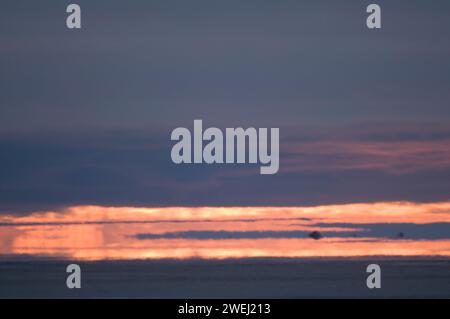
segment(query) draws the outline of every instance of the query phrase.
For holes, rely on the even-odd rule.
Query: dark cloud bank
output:
[[[309,151],[308,147],[298,154],[292,151],[297,142],[288,136],[281,144],[280,172],[273,176],[261,176],[257,165],[178,165],[171,163],[170,154],[169,129],[164,135],[160,132],[118,132],[112,133],[98,132],[70,134],[48,134],[0,139],[1,156],[0,161],[0,207],[3,212],[15,212],[32,211],[84,204],[148,206],[206,205],[210,206],[285,205],[310,205],[355,202],[404,200],[417,201],[448,201],[450,173],[447,149],[440,149],[441,145],[448,145],[446,133],[439,131],[434,134],[427,132],[408,137],[412,149],[408,156],[416,158],[415,142],[434,145],[434,160],[428,165],[428,157],[415,159],[407,170],[401,169],[397,171],[390,166],[385,166],[385,153],[382,157],[370,156],[361,145],[372,145],[371,133],[360,132],[356,129],[349,133],[352,138],[337,138],[337,133],[312,137],[312,132],[307,132],[315,144],[319,143],[318,151]],[[387,127],[384,131],[385,141],[381,145],[388,150],[388,158],[396,156],[398,140],[404,141],[408,132],[387,134]],[[356,150],[351,149],[351,156],[338,147],[331,153],[319,146],[330,143],[358,145]],[[354,166],[359,157],[366,166]],[[377,135],[375,139],[379,144],[381,137]],[[293,136],[302,136],[301,131]],[[435,163],[444,163],[436,167]]]
[[[320,230],[321,235],[330,238],[365,238],[408,239],[413,239],[417,240],[424,239],[446,239],[450,238],[450,227],[449,223],[420,224],[407,223],[385,224],[362,224],[338,223],[336,224],[316,224],[317,230]],[[180,232],[171,232],[159,234],[149,233],[136,234],[136,238],[140,240],[155,239],[212,239],[216,240],[227,239],[238,239],[289,238],[308,238],[311,232],[305,231],[184,231]],[[335,227],[356,228],[361,231],[328,231],[326,227]]]

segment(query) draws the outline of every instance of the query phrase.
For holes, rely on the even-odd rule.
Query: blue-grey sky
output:
[[[82,8],[82,30],[68,30],[65,25],[65,9],[69,1],[2,1],[0,15],[0,211],[15,212],[75,204],[132,205],[293,205],[386,200],[432,201],[449,199],[450,161],[450,1],[375,1],[382,6],[382,30],[367,30],[365,7],[374,1],[288,1],[238,0],[76,1]],[[179,126],[192,127],[193,119],[202,119],[205,126],[232,127],[279,127],[282,149],[279,175],[259,176],[257,167],[221,166],[175,166],[170,159],[170,131]]]

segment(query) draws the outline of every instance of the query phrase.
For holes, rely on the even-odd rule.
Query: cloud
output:
[[[406,223],[381,223],[363,224],[341,223],[318,223],[314,225],[326,230],[326,228],[345,227],[357,227],[365,229],[363,233],[365,236],[370,237],[399,238],[400,233],[402,233],[401,239],[413,239],[417,240],[422,239],[446,239],[450,238],[450,223],[443,222],[441,223],[430,223],[426,224]],[[359,232],[355,235],[359,236]]]
[[[155,239],[201,239],[206,240],[210,239],[214,240],[229,239],[249,239],[272,238],[307,238],[310,232],[302,231],[185,231],[181,232],[172,232],[160,234],[146,233],[136,234],[135,237],[140,240]],[[346,237],[350,235],[350,233],[326,232],[327,237]]]
[[[413,223],[396,223],[388,224],[384,223],[376,224],[363,224],[341,223],[319,224],[312,224],[311,227],[316,227],[324,237],[333,238],[377,238],[415,240],[426,239],[430,239],[437,240],[450,238],[450,223],[415,224]],[[163,239],[191,239],[212,240],[235,239],[251,239],[274,238],[282,238],[286,239],[297,238],[308,238],[310,231],[207,231],[188,231],[157,233],[139,233],[134,236],[140,240]],[[329,230],[326,228],[343,228],[339,231]]]
[[[319,171],[370,170],[377,170],[396,175],[431,170],[444,170],[450,168],[450,137],[437,140],[416,140],[398,141],[394,140],[362,141],[354,138],[344,139],[331,138],[327,140],[294,142],[287,145],[284,151],[286,158],[283,163],[285,172]]]
[[[140,130],[93,130],[82,133],[74,131],[32,134],[8,134],[0,137],[0,211],[12,213],[52,209],[75,205],[138,206],[221,206],[314,205],[338,203],[405,200],[414,201],[434,201],[447,200],[450,192],[450,147],[448,130],[439,127],[426,129],[398,124],[394,130],[388,126],[380,125],[376,128],[346,127],[326,131],[281,129],[280,173],[270,177],[258,175],[258,165],[175,165],[170,158],[170,129]]]

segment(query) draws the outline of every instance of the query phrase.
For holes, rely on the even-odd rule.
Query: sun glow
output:
[[[422,204],[403,202],[389,203],[368,203],[303,207],[183,207],[149,208],[86,206],[69,207],[59,212],[38,212],[25,216],[4,215],[0,217],[0,255],[7,256],[28,255],[87,260],[124,259],[204,258],[209,259],[266,257],[300,258],[313,257],[351,257],[381,255],[386,256],[450,256],[450,228],[447,238],[434,240],[424,239],[390,238],[373,237],[363,229],[363,224],[396,224],[405,223],[421,225],[433,223],[450,223],[450,202]],[[317,241],[307,237],[307,232],[319,231],[324,233],[324,238]],[[335,223],[352,224],[349,226],[324,228],[319,225]],[[208,238],[211,232],[223,232],[227,238]],[[150,239],[139,239],[136,234],[151,234]],[[254,238],[238,238],[235,234],[251,234]],[[185,235],[172,238],[163,236],[180,233]],[[192,233],[203,237],[191,238]],[[298,232],[293,238],[286,235]],[[277,233],[276,239],[272,234]]]

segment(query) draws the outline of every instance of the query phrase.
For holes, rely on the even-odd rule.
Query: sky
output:
[[[382,30],[368,30],[365,25],[367,1],[255,1],[167,0],[151,1],[76,1],[82,8],[82,30],[68,30],[65,25],[65,8],[69,1],[3,1],[0,19],[0,214],[18,215],[76,205],[164,207],[181,206],[301,206],[399,201],[422,202],[443,202],[450,199],[450,36],[450,3],[446,1],[377,1],[382,7]],[[192,129],[194,119],[202,119],[205,127],[280,127],[280,169],[277,175],[260,176],[259,165],[175,165],[170,158],[170,131],[181,126]]]

